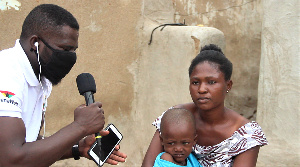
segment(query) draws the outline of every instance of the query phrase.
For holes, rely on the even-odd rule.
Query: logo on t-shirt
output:
[[[15,94],[11,92],[7,91],[1,91],[0,89],[0,93],[5,97],[10,98],[14,96]]]
[[[15,100],[9,99],[15,95],[14,93],[8,91],[4,91],[0,90],[0,95],[1,93],[0,97],[2,94],[2,98],[0,98],[0,102],[2,102],[12,104],[16,106],[18,106],[18,102],[13,101]]]

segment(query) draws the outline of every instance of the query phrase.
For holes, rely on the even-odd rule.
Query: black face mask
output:
[[[75,52],[64,51],[55,49],[53,48],[47,43],[42,39],[40,37],[40,39],[47,47],[53,51],[52,55],[51,55],[50,59],[46,64],[45,61],[41,58],[40,57],[41,69],[41,75],[46,77],[53,85],[57,85],[70,71],[75,63],[76,63],[76,59],[77,57]]]

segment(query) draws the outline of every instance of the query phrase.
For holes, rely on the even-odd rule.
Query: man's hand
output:
[[[77,123],[82,129],[85,134],[85,136],[89,135],[94,134],[100,131],[104,128],[105,121],[104,112],[102,108],[101,109],[102,105],[100,102],[96,102],[87,106],[83,105],[80,106],[75,109],[74,114],[74,123]]]
[[[95,137],[94,133],[93,135],[86,136],[86,137],[81,140],[80,139],[79,145],[79,149],[81,157],[84,157],[90,159],[92,158],[87,154],[89,153],[87,153],[90,148],[96,140]],[[107,131],[101,130],[100,133],[101,136],[105,136],[109,134],[109,131]]]
[[[119,161],[120,162],[125,162],[127,157],[127,155],[126,154],[119,151],[120,147],[120,145],[117,145],[114,150],[113,152],[107,160],[106,163],[113,165],[117,165]]]
[[[90,135],[82,139],[79,143],[79,149],[81,156],[89,159],[93,159],[87,153],[90,148],[96,140],[95,137],[95,135]],[[117,165],[119,161],[120,162],[125,162],[127,155],[119,151],[120,147],[120,145],[117,145],[114,150],[110,156],[107,160],[106,163],[113,165]],[[101,131],[100,132],[101,136],[105,136],[109,134],[109,131],[105,131],[103,130]]]

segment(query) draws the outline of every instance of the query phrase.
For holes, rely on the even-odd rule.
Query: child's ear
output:
[[[161,144],[163,147],[163,140],[161,134],[159,135]]]
[[[194,145],[195,145],[197,141],[197,137],[198,137],[196,133],[194,140]]]

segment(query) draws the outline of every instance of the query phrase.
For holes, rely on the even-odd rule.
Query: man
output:
[[[56,5],[48,4],[43,4],[34,8],[27,16],[23,24],[20,40],[17,40],[14,47],[0,52],[0,61],[2,65],[0,67],[0,139],[0,166],[49,166],[58,160],[73,157],[78,160],[80,156],[89,158],[87,151],[96,139],[91,135],[100,131],[101,135],[107,135],[109,131],[101,131],[104,126],[104,114],[101,103],[96,102],[88,106],[82,105],[76,108],[74,112],[74,121],[51,136],[43,139],[39,134],[43,121],[43,117],[47,104],[47,99],[49,96],[53,85],[58,84],[70,71],[76,61],[76,55],[75,51],[78,46],[79,26],[73,15],[64,9]],[[115,164],[125,161],[126,155],[116,150],[107,162],[111,164]],[[71,147],[77,144],[79,140],[79,147]],[[13,69],[13,72],[9,72],[8,69]]]

